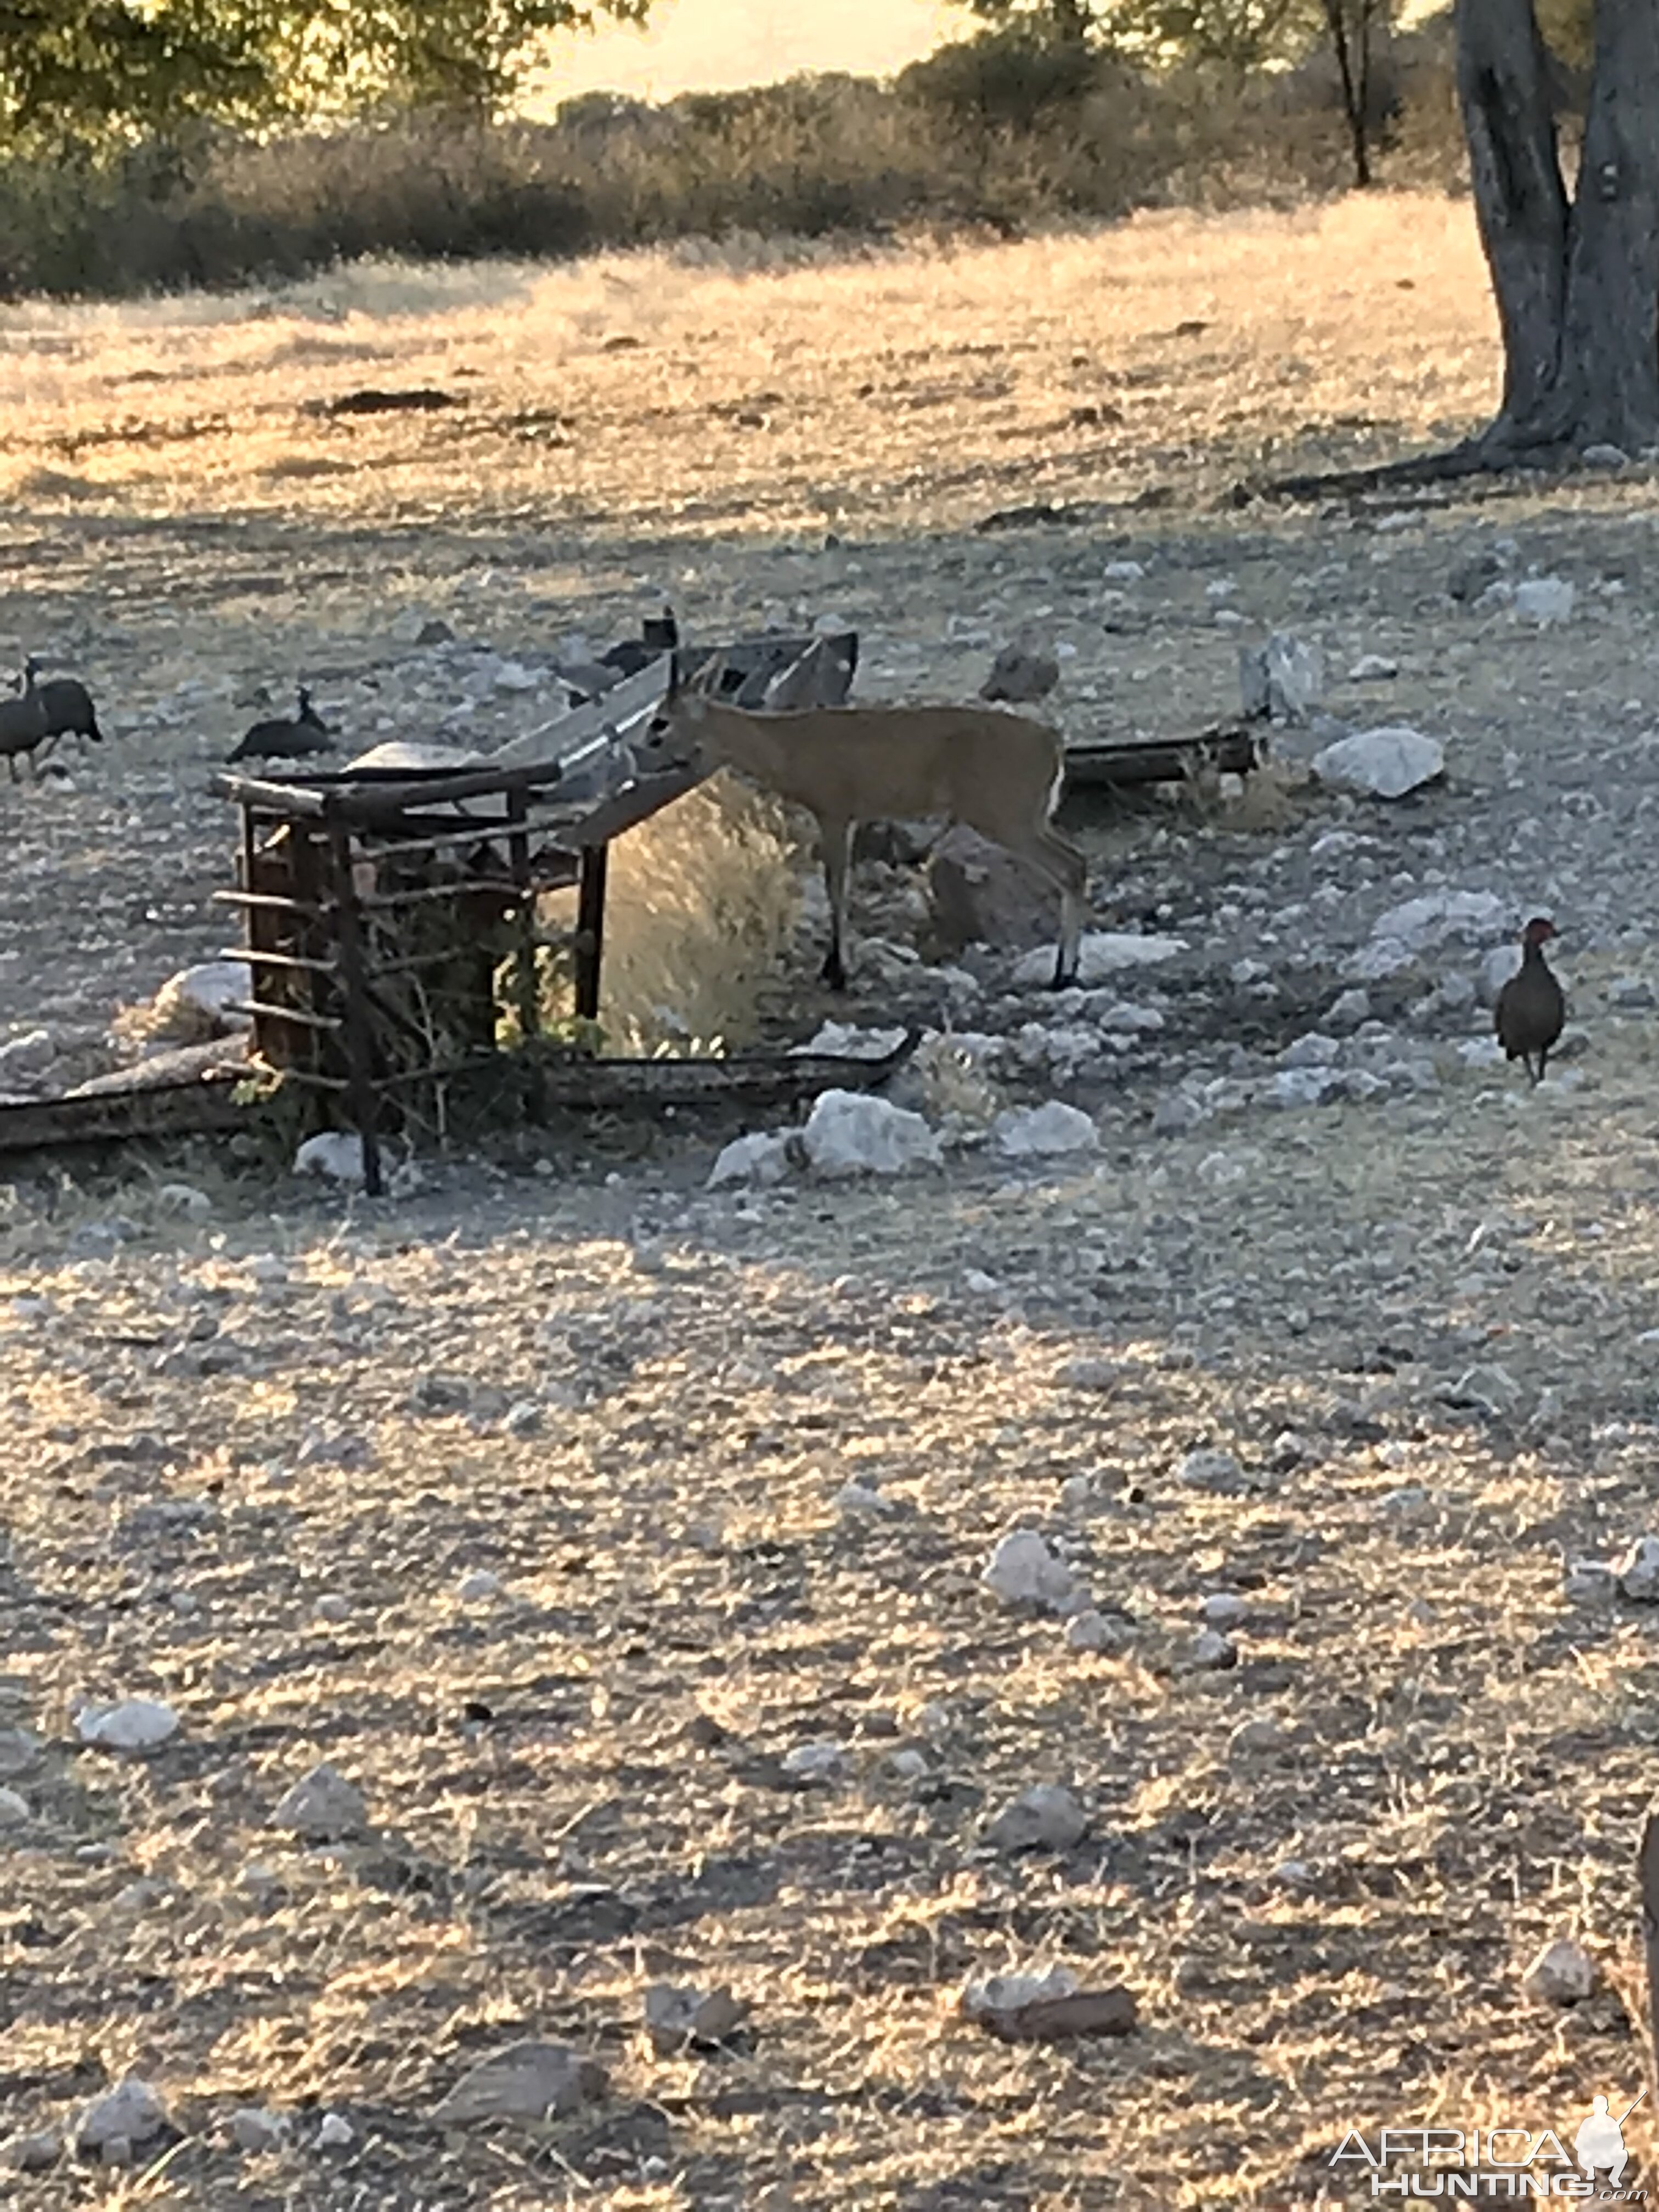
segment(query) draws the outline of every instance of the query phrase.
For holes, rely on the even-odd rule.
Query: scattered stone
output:
[[[1324,659],[1317,647],[1286,633],[1273,633],[1259,647],[1240,646],[1238,661],[1242,708],[1247,720],[1267,716],[1277,722],[1304,722],[1311,707],[1323,696]]]
[[[1075,1845],[1089,1830],[1089,1814],[1069,1790],[1054,1784],[1039,1784],[1027,1789],[1004,1808],[985,1827],[983,1838],[997,1850],[1012,1855],[1036,1849],[1065,1851]]]
[[[431,2121],[440,2127],[494,2120],[510,2120],[533,2124],[567,2115],[605,2095],[609,2081],[604,2067],[565,2045],[527,2039],[507,2047],[471,2068],[431,2112]]]
[[[1353,970],[1360,981],[1375,981],[1393,975],[1450,939],[1480,940],[1508,926],[1507,902],[1489,891],[1438,890],[1418,896],[1385,911],[1373,925],[1370,939],[1353,962]]]
[[[1066,1623],[1066,1639],[1068,1648],[1081,1651],[1114,1653],[1125,1649],[1133,1638],[1133,1624],[1122,1616],[1105,1614],[1092,1607],[1073,1613]]]
[[[1344,990],[1333,1003],[1324,1017],[1326,1029],[1345,1034],[1351,1033],[1370,1018],[1371,1009],[1368,994],[1361,988],[1354,987]]]
[[[789,1172],[791,1140],[787,1133],[747,1133],[727,1143],[717,1156],[705,1185],[711,1189],[739,1184],[769,1188],[782,1181]]]
[[[1176,936],[1115,932],[1085,932],[1079,944],[1079,981],[1085,988],[1098,985],[1127,970],[1159,966],[1188,951],[1188,941]],[[1054,972],[1053,948],[1046,945],[1018,961],[1012,979],[1019,986],[1049,984]]]
[[[288,2136],[287,2124],[281,2117],[257,2107],[240,2107],[232,2112],[227,2124],[233,2141],[238,2148],[250,2156],[278,2150],[285,2145]]]
[[[151,1003],[154,1035],[164,1034],[188,1042],[204,1041],[251,1024],[252,1016],[234,1010],[252,1001],[252,969],[246,961],[231,959],[198,963],[177,972],[164,981]]]
[[[1242,1721],[1232,1730],[1228,1739],[1227,1750],[1230,1761],[1245,1761],[1277,1753],[1288,1747],[1291,1740],[1279,1723],[1270,1717],[1260,1717]]]
[[[1469,1407],[1495,1418],[1504,1418],[1514,1413],[1522,1397],[1522,1388],[1505,1369],[1494,1364],[1481,1364],[1468,1368],[1440,1395],[1443,1401],[1455,1407]]]
[[[895,1501],[884,1496],[870,1477],[850,1480],[837,1490],[832,1501],[843,1516],[859,1517],[887,1515],[897,1510]]]
[[[1575,586],[1568,580],[1554,576],[1524,580],[1515,586],[1512,603],[1516,616],[1541,627],[1564,623],[1571,618],[1576,599]]]
[[[463,1577],[457,1587],[457,1596],[464,1602],[471,1603],[486,1601],[499,1595],[502,1589],[501,1577],[489,1570],[477,1570]]]
[[[279,1801],[272,1814],[273,1825],[310,1840],[334,1839],[360,1832],[367,1826],[367,1804],[361,1790],[325,1761],[293,1784]]]
[[[536,1400],[526,1399],[512,1402],[502,1418],[501,1427],[504,1433],[514,1437],[528,1437],[539,1434],[544,1425],[544,1408]]]
[[[1399,664],[1392,659],[1376,653],[1366,653],[1349,670],[1349,681],[1358,683],[1394,679],[1399,675]]]
[[[1559,1939],[1544,1945],[1522,1978],[1522,1989],[1528,1996],[1554,2007],[1567,2008],[1592,1996],[1597,1979],[1595,1962],[1580,1944],[1567,1939]]]
[[[325,1593],[319,1595],[314,1602],[313,1610],[318,1618],[337,1624],[349,1619],[351,1610],[349,1600],[343,1595],[336,1593]]]
[[[1196,1099],[1183,1091],[1165,1094],[1158,1102],[1152,1115],[1152,1128],[1154,1134],[1175,1136],[1185,1133],[1206,1119],[1206,1108]]]
[[[927,1773],[927,1762],[923,1754],[913,1748],[906,1747],[896,1751],[890,1754],[885,1763],[889,1771],[895,1778],[903,1781],[919,1780]]]
[[[1477,971],[1476,991],[1481,1004],[1494,1007],[1504,986],[1517,974],[1522,963],[1522,951],[1518,944],[1511,942],[1491,947],[1482,957]]]
[[[155,1194],[155,1206],[161,1213],[201,1222],[210,1218],[214,1210],[211,1198],[198,1188],[180,1182],[170,1182],[161,1185]]]
[[[893,1175],[921,1165],[939,1166],[943,1157],[939,1141],[923,1117],[872,1095],[832,1089],[818,1095],[805,1125],[801,1139],[809,1163],[823,1177],[839,1178],[869,1172]]]
[[[1237,1659],[1237,1648],[1229,1638],[1215,1629],[1205,1629],[1194,1639],[1190,1654],[1191,1664],[1200,1671],[1224,1671],[1236,1666]]]
[[[1249,1479],[1239,1460],[1231,1451],[1212,1448],[1200,1448],[1188,1451],[1175,1468],[1176,1479],[1186,1486],[1225,1495],[1237,1494],[1249,1487]]]
[[[74,1722],[82,1742],[103,1749],[134,1753],[153,1749],[173,1737],[180,1725],[176,1711],[164,1701],[135,1698],[108,1705],[89,1705],[82,1708]]]
[[[1611,981],[1605,988],[1607,1003],[1619,1012],[1650,1011],[1656,1004],[1654,991],[1644,979],[1622,975]]]
[[[705,2048],[726,2042],[744,2021],[750,2008],[726,1984],[708,1992],[659,1983],[647,1988],[642,2003],[648,2037],[658,2057],[672,2057],[689,2048]]]
[[[1583,465],[1589,468],[1613,471],[1621,470],[1630,465],[1630,457],[1619,445],[1603,441],[1590,444],[1583,449],[1580,457]]]
[[[1000,1540],[982,1572],[981,1582],[1006,1605],[1036,1605],[1056,1612],[1071,1595],[1074,1580],[1067,1565],[1054,1554],[1041,1534],[1031,1529],[1012,1531]]]
[[[1564,1593],[1569,1602],[1595,1605],[1610,1602],[1618,1587],[1618,1573],[1610,1563],[1581,1559],[1571,1563],[1566,1574]]]
[[[833,1740],[817,1740],[795,1746],[785,1755],[781,1762],[782,1773],[800,1786],[812,1786],[829,1783],[841,1775],[845,1758],[845,1747]]]
[[[1136,2005],[1131,1991],[1121,1986],[1095,1990],[1078,1990],[1073,1975],[1057,1968],[1047,1976],[1018,1975],[994,1976],[967,1985],[959,2002],[962,2014],[1005,2041],[1058,2040],[1076,2036],[1128,2033],[1136,2026]]]
[[[318,2148],[327,2149],[347,2148],[355,2141],[355,2132],[349,2122],[341,2115],[330,2112],[323,2116],[316,2139]]]
[[[59,2134],[51,2128],[12,2135],[0,2148],[0,2162],[10,2170],[23,2174],[39,2174],[50,2171],[62,2156],[63,2141]]]
[[[1097,1150],[1099,1133],[1092,1118],[1084,1111],[1058,1100],[1049,1100],[1039,1107],[1007,1109],[996,1116],[992,1133],[998,1150],[1007,1157],[1043,1157]]]
[[[82,2155],[105,2150],[113,2142],[137,2144],[149,2140],[167,2124],[167,2114],[161,2096],[149,2084],[131,2075],[85,2106],[74,2125],[73,2135],[76,2150]]]
[[[1315,754],[1309,766],[1316,779],[1334,787],[1389,799],[1398,799],[1444,775],[1445,754],[1440,742],[1403,724],[1358,732],[1327,745]]]
[[[1455,567],[1449,576],[1447,587],[1449,597],[1461,603],[1476,602],[1501,577],[1503,564],[1494,553],[1485,551],[1470,557]]]
[[[1057,659],[1048,652],[1010,645],[1000,650],[979,696],[988,702],[1028,703],[1046,696],[1059,682],[1060,669]]]
[[[344,1186],[361,1186],[366,1178],[362,1137],[355,1133],[326,1130],[307,1139],[297,1148],[292,1166],[295,1174],[314,1174]]]
[[[1054,1372],[1054,1381],[1058,1387],[1094,1392],[1108,1391],[1115,1388],[1123,1380],[1124,1370],[1119,1363],[1097,1358],[1083,1357],[1065,1361]]]
[[[32,1817],[31,1809],[27,1801],[21,1794],[7,1786],[0,1786],[0,1830],[27,1824]]]
[[[940,947],[952,954],[975,942],[1016,951],[1053,946],[1059,923],[1059,897],[1022,862],[969,826],[956,824],[948,829],[933,847],[927,860],[926,884],[933,932]]]
[[[1230,1591],[1208,1594],[1200,1602],[1200,1613],[1206,1626],[1218,1630],[1225,1630],[1238,1626],[1247,1616],[1249,1608],[1244,1600]]]
[[[1316,1879],[1313,1868],[1306,1862],[1293,1858],[1280,1863],[1271,1870],[1268,1879],[1275,1887],[1293,1891],[1306,1891],[1314,1887]]]
[[[1339,1058],[1341,1049],[1339,1039],[1313,1030],[1295,1040],[1278,1055],[1281,1068],[1294,1070],[1329,1068]]]
[[[1615,1568],[1620,1590],[1630,1601],[1644,1603],[1659,1602],[1659,1536],[1649,1534],[1638,1538]]]

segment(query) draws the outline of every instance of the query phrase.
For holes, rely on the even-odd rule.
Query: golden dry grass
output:
[[[1641,1611],[1570,1605],[1563,1560],[1651,1525],[1652,1053],[1641,1021],[1595,1015],[1589,1084],[1532,1098],[1461,1074],[1430,1098],[1235,1121],[1153,1141],[1134,1091],[1106,1108],[1099,1173],[962,1164],[897,1188],[703,1199],[709,1145],[664,1139],[611,1188],[568,1152],[527,1177],[466,1166],[392,1218],[201,1171],[219,1210],[204,1226],[141,1179],[0,1185],[9,1436],[1,1455],[0,1713],[48,1740],[17,1778],[29,1822],[0,1835],[0,2093],[8,2126],[64,2118],[109,2074],[145,2069],[167,2094],[184,2141],[149,2178],[63,2167],[22,2200],[45,2212],[94,2202],[185,2212],[892,2207],[892,2212],[1278,2212],[1329,2202],[1328,2153],[1348,2127],[1498,2119],[1570,2130],[1598,2092],[1624,2105],[1645,2077],[1631,1850],[1652,1785],[1653,1634]],[[1344,456],[1467,426],[1490,407],[1494,337],[1466,209],[1387,198],[1290,216],[1146,220],[1090,238],[800,267],[606,260],[579,270],[356,271],[278,300],[0,316],[0,406],[25,574],[11,580],[6,619],[51,623],[107,654],[138,703],[118,750],[75,793],[9,795],[8,1012],[131,954],[198,956],[216,941],[166,913],[137,931],[164,872],[172,898],[206,892],[224,825],[195,786],[223,741],[230,684],[331,660],[380,665],[389,611],[433,602],[503,642],[652,604],[666,585],[711,629],[835,596],[871,635],[870,688],[963,694],[996,624],[1050,623],[1079,645],[1057,712],[1189,726],[1224,708],[1235,633],[1214,627],[1205,580],[1226,562],[1254,623],[1291,608],[1353,657],[1378,635],[1399,653],[1401,710],[1458,739],[1467,781],[1433,817],[1400,817],[1377,869],[1419,865],[1414,827],[1479,824],[1509,778],[1504,748],[1540,777],[1560,764],[1538,734],[1616,723],[1644,679],[1646,618],[1633,598],[1594,609],[1582,635],[1448,631],[1433,595],[1464,546],[1456,517],[1419,516],[1407,532],[1236,524],[1188,510],[1141,627],[1102,630],[1103,544],[1084,534],[970,538],[959,526],[988,507],[1156,483],[1194,498],[1266,456]],[[616,2094],[592,2124],[442,2137],[431,2100],[481,2053],[520,2033],[568,2037],[610,2064]],[[969,1974],[1057,1959],[1135,1990],[1142,2028],[1123,2043],[1024,2051],[963,2023],[953,1999]],[[1140,1632],[1119,1657],[1070,1653],[1054,1622],[996,1609],[977,1576],[1010,1522],[1042,1524]],[[1262,841],[1140,821],[1100,874],[1206,913],[1249,880]],[[752,2046],[693,2061],[657,2059],[638,2030],[642,1988],[729,1980],[756,2008]],[[1079,1850],[1011,1866],[981,1847],[983,1816],[1037,1779],[1071,1781],[1091,1799],[1094,1826]],[[639,962],[720,915],[690,840],[641,847]],[[307,1851],[270,1826],[281,1790],[327,1757],[362,1783],[377,1834]],[[131,1765],[76,1753],[67,1732],[77,1699],[165,1695],[179,1741]],[[1606,1989],[1558,2016],[1521,2003],[1518,1972],[1547,1936],[1576,1933],[1600,1961]],[[439,383],[470,404],[448,416],[328,425],[299,410],[362,383]],[[1249,1607],[1238,1666],[1196,1674],[1185,1665],[1204,1591],[1229,1587]],[[1265,1477],[1258,1495],[1194,1493],[1171,1470],[1200,1441],[1231,1445]],[[1601,561],[1597,489],[1532,541],[1540,561]],[[1522,1411],[1488,1422],[1445,1401],[1475,1359],[1516,1376]],[[227,2145],[228,2112],[246,2100],[295,2118],[295,2141],[265,2160]],[[785,918],[765,830],[744,847],[757,959]],[[814,1739],[848,1747],[836,1783],[795,1790],[777,1762]],[[930,1102],[981,1121],[992,1101],[942,1050]],[[849,1471],[879,1477],[892,1516],[846,1517],[834,1499]],[[131,1517],[159,1498],[202,1500],[196,1534]],[[344,2154],[315,2148],[319,2112],[349,2112]],[[857,517],[862,542],[820,554],[826,519]],[[1084,1389],[1064,1363],[1109,1357],[1110,1389]],[[504,1425],[507,1403],[538,1399],[539,1434]],[[447,1411],[417,1411],[434,1375],[456,1377]],[[653,1004],[644,972],[618,981],[618,1005]],[[466,1574],[499,1573],[497,1599],[459,1595]],[[697,1004],[688,1025],[724,1025],[729,1005]]]
[[[1490,411],[1496,393],[1495,325],[1467,205],[1381,193],[1291,214],[1151,215],[1083,237],[837,258],[782,247],[663,255],[610,256],[571,268],[351,269],[269,296],[86,307],[30,305],[0,311],[0,486],[17,507],[160,518],[203,509],[410,521],[471,512],[599,530],[754,531],[840,520],[951,524],[984,510],[1012,483],[1025,496],[1127,496],[1162,482],[1200,489],[1270,458],[1408,447],[1465,428]],[[437,386],[465,404],[441,415],[323,420],[302,409],[362,386]]]

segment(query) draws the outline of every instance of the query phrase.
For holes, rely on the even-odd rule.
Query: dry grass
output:
[[[16,1780],[33,1817],[0,1835],[4,2124],[59,2118],[128,2065],[156,2079],[185,2140],[149,2178],[71,2168],[16,2188],[23,2204],[320,2212],[863,2206],[925,2212],[1265,2212],[1329,2201],[1328,2151],[1347,2127],[1492,2119],[1562,2128],[1645,2077],[1630,1875],[1656,1739],[1649,1615],[1569,1606],[1560,1570],[1650,1525],[1654,1224],[1648,1032],[1598,1018],[1588,1087],[1531,1097],[1463,1076],[1431,1099],[1271,1116],[1154,1142],[1126,1088],[1096,1175],[961,1166],[896,1189],[703,1198],[709,1146],[672,1142],[609,1185],[561,1150],[540,1179],[474,1164],[390,1218],[200,1172],[216,1217],[198,1226],[143,1183],[37,1174],[0,1187],[7,1442],[0,1455],[0,1722],[38,1727],[48,1747]],[[1000,629],[1038,625],[1076,646],[1056,711],[1081,726],[1200,726],[1232,696],[1235,642],[1204,597],[1223,564],[1250,620],[1317,623],[1337,664],[1378,638],[1402,663],[1389,708],[1448,731],[1469,785],[1443,802],[1455,825],[1553,762],[1540,726],[1604,733],[1642,688],[1650,623],[1633,592],[1562,635],[1446,628],[1434,597],[1469,527],[1434,514],[1394,535],[1177,513],[1136,532],[976,538],[959,526],[992,505],[1171,484],[1191,499],[1254,461],[1427,441],[1491,405],[1496,351],[1466,210],[1395,199],[1294,217],[1144,221],[1087,239],[756,272],[652,258],[562,272],[361,270],[271,300],[7,312],[1,421],[20,556],[1,603],[9,632],[79,644],[126,726],[73,790],[9,791],[0,1009],[78,991],[87,1017],[222,941],[204,901],[225,874],[223,812],[203,789],[237,685],[325,665],[367,714],[396,611],[428,605],[508,650],[678,598],[704,629],[839,605],[866,629],[868,691],[968,693]],[[648,1018],[655,946],[690,946],[680,1019],[723,1028],[787,919],[769,825],[720,813],[730,854],[703,880],[704,827],[618,856],[614,1020]],[[480,2052],[534,2033],[603,2053],[616,2094],[590,2124],[442,2137],[422,2116]],[[953,2013],[965,1977],[1048,1958],[1134,1987],[1144,2026],[1123,2044],[1006,2050]],[[1121,1658],[1069,1653],[1057,1625],[994,1609],[976,1574],[1013,1520],[1042,1525],[1141,1629]],[[1251,878],[1259,844],[1152,811],[1122,827],[1099,894],[1208,916]],[[732,1984],[756,2007],[753,2045],[694,2062],[654,2059],[637,2033],[641,1990],[654,1978]],[[1095,1815],[1078,1852],[1012,1866],[981,1848],[983,1815],[1033,1779],[1070,1780]],[[320,1757],[362,1782],[376,1836],[307,1851],[269,1825],[280,1790]],[[125,1692],[173,1699],[180,1740],[134,1765],[76,1753],[66,1725],[77,1699]],[[1601,1960],[1607,1993],[1560,2017],[1517,2001],[1517,1970],[1543,1938],[1578,1931]],[[449,416],[325,426],[300,403],[368,383],[440,383],[470,398]],[[1595,486],[1547,525],[1514,503],[1537,557],[1596,574],[1618,490]],[[1250,1607],[1235,1669],[1187,1671],[1200,1595],[1227,1587]],[[1099,568],[1120,550],[1164,559],[1150,613],[1102,628]],[[1230,1445],[1265,1476],[1255,1497],[1197,1496],[1170,1472],[1198,1441]],[[1445,1402],[1464,1366],[1499,1358],[1523,1392],[1513,1423]],[[293,2148],[242,2160],[222,2130],[242,2100],[295,2115]],[[922,1071],[934,1106],[978,1121],[996,1101],[943,1048]],[[717,1006],[694,996],[733,896],[754,933]],[[833,1735],[848,1760],[829,1788],[785,1787],[781,1756]],[[848,1519],[833,1501],[850,1471],[879,1478],[895,1514]],[[134,1517],[160,1498],[202,1502],[197,1531]],[[323,2106],[350,2113],[349,2151],[313,2148]],[[1118,1363],[1110,1389],[1063,1380],[1075,1357]],[[497,1600],[458,1596],[477,1568],[502,1577]],[[538,1436],[503,1424],[524,1398],[542,1402]],[[17,489],[69,473],[84,497]]]
[[[964,520],[1018,488],[1018,496],[1128,496],[1159,483],[1205,488],[1265,460],[1411,447],[1463,429],[1489,412],[1496,395],[1495,326],[1468,207],[1428,198],[1378,194],[1290,214],[1152,215],[1085,236],[750,269],[656,253],[610,257],[553,271],[503,264],[454,270],[360,266],[267,296],[0,311],[0,488],[25,518],[65,510],[137,520],[208,510],[416,522],[470,512],[580,527],[746,532],[851,520]],[[441,386],[463,404],[441,415],[325,420],[303,407],[363,385]]]

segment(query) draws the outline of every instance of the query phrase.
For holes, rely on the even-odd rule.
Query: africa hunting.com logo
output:
[[[1556,2130],[1502,2126],[1466,2130],[1452,2128],[1384,2128],[1372,2138],[1352,2130],[1331,2157],[1332,2168],[1349,2181],[1368,2180],[1370,2197],[1468,2200],[1487,2203],[1529,2199],[1583,2199],[1613,2203],[1644,2203],[1647,2192],[1631,2185],[1630,2156],[1623,2142],[1622,2125],[1647,2095],[1645,2089],[1614,2118],[1607,2096],[1598,2094],[1573,2136],[1571,2154]]]

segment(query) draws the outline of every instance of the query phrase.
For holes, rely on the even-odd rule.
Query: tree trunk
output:
[[[1610,442],[1631,453],[1659,439],[1659,9],[1655,0],[1597,0],[1595,63],[1577,191],[1570,204],[1559,163],[1550,63],[1530,0],[1456,0],[1459,94],[1468,136],[1477,216],[1498,308],[1505,360],[1502,409],[1481,444],[1494,459],[1534,447]]]
[[[1370,29],[1370,0],[1359,0],[1355,40],[1352,50],[1344,0],[1323,0],[1325,16],[1340,82],[1345,121],[1349,133],[1357,187],[1368,188],[1372,181],[1369,155]]]

